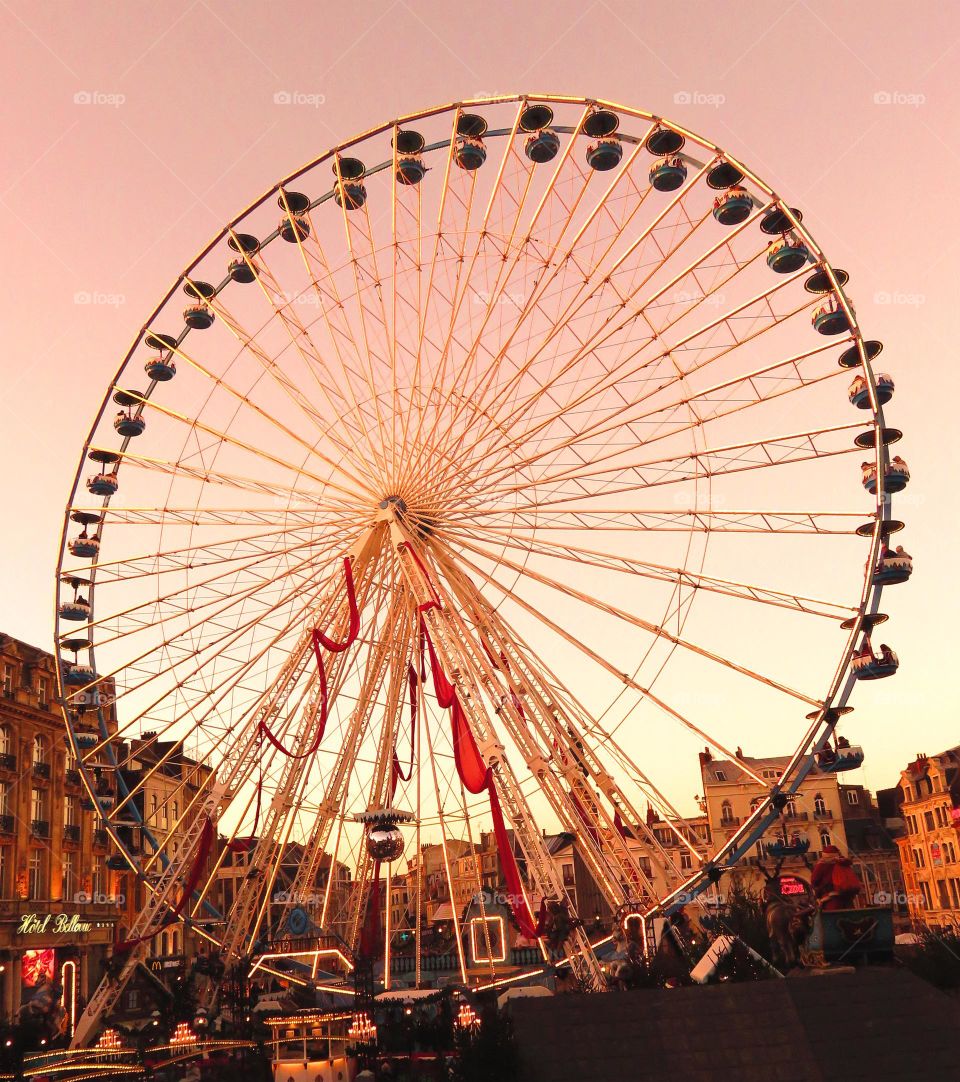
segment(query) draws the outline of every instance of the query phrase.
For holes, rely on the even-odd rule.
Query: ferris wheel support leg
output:
[[[456,634],[446,614],[438,606],[422,611],[424,621],[432,635],[440,658],[449,669],[478,746],[491,770],[508,820],[523,853],[531,886],[544,897],[559,900],[567,897],[558,868],[547,850],[542,836],[484,707],[479,687],[475,684],[468,669],[459,665],[458,651],[452,641]],[[433,586],[427,579],[422,560],[416,555],[412,540],[395,520],[390,522],[391,538],[400,559],[400,566],[414,596],[421,605],[437,600]],[[583,929],[575,926],[567,940],[571,970],[587,986],[596,989],[605,987],[605,976]]]
[[[596,790],[608,797],[613,807],[622,806],[636,824],[643,822],[599,761],[577,718],[558,701],[558,687],[552,686],[489,605],[473,583],[453,567],[444,566],[445,576],[459,602],[482,621],[483,629],[500,652],[502,665],[509,670],[510,695],[501,696],[500,716],[556,813],[580,839],[581,851],[598,888],[615,911],[624,902],[657,895],[652,881],[624,840],[612,817],[601,809]],[[471,668],[491,699],[498,700],[498,688],[483,656],[474,651],[461,662]],[[542,742],[567,749],[563,756],[544,758],[527,728],[537,728]],[[651,856],[661,856],[668,881],[674,868],[648,830]],[[524,697],[520,718],[518,690]]]
[[[104,1018],[108,1017],[123,991],[130,977],[148,950],[154,934],[159,933],[163,926],[162,915],[174,911],[173,897],[184,873],[203,846],[202,842],[208,822],[214,822],[220,794],[213,792],[208,797],[185,833],[183,839],[163,872],[159,883],[132,925],[129,934],[130,948],[118,973],[105,975],[77,1024],[71,1044],[75,1048],[83,1047],[92,1039]]]

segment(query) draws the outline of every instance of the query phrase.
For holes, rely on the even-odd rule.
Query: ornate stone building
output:
[[[56,661],[51,654],[6,635],[0,635],[0,918],[0,1012],[9,1019],[45,979],[63,980],[66,990],[65,1003],[69,1009],[71,989],[76,989],[77,1002],[89,995],[99,981],[124,904],[115,875],[108,867],[108,837],[100,828],[90,803],[84,799],[76,766],[66,748],[63,725],[57,702]]]
[[[908,906],[911,918],[935,931],[946,929],[960,931],[960,744],[933,756],[921,754],[901,772],[899,787],[900,814],[904,825],[903,837],[897,838]]]

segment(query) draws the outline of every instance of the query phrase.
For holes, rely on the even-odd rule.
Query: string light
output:
[[[460,1028],[465,1030],[471,1029],[479,1024],[479,1019],[473,1008],[468,1003],[463,1003],[459,1010],[457,1018],[457,1023]]]
[[[196,1044],[197,1040],[196,1034],[192,1030],[187,1022],[180,1022],[177,1026],[170,1040],[170,1046],[180,1046],[192,1044]]]
[[[377,1027],[365,1011],[354,1016],[348,1031],[348,1038],[358,1044],[374,1044],[377,1037]]]

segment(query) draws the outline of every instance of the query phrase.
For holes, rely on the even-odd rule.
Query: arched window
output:
[[[728,823],[733,821],[732,804],[727,800],[723,800],[721,807],[721,822]]]
[[[784,810],[785,817],[795,818],[797,814],[795,799],[792,798],[788,800]]]
[[[5,755],[10,755],[13,751],[13,741],[10,728],[6,725],[0,725],[0,754]]]
[[[33,762],[37,764],[43,764],[48,762],[48,742],[46,737],[42,734],[38,734],[34,737],[33,746]]]
[[[826,804],[821,794],[817,793],[814,800],[814,812],[818,815],[825,815],[827,812]]]
[[[821,848],[822,849],[827,846],[832,845],[832,841],[830,833],[825,827],[819,833]]]

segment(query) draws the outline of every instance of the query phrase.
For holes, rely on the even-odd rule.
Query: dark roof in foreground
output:
[[[639,1082],[715,1082],[729,1079],[738,1082],[913,1082],[919,1079],[953,1082],[960,1079],[957,1034],[960,1030],[960,1003],[902,969],[876,966],[845,973],[804,974],[785,979],[603,994],[514,999],[510,1007],[524,1063],[523,1082],[582,1082],[587,1079]]]

